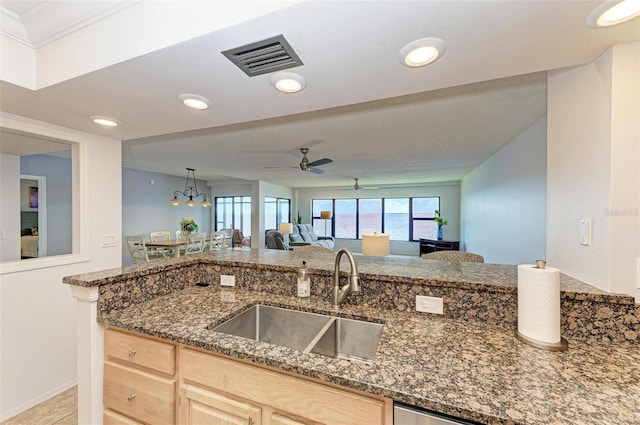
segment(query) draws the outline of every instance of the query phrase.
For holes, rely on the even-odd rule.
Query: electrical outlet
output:
[[[235,285],[235,276],[231,275],[221,275],[220,278],[220,284],[221,286],[234,287]]]
[[[416,296],[416,310],[419,312],[424,312],[442,315],[443,313],[443,298],[423,296]]]

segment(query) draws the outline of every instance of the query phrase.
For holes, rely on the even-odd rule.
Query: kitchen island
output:
[[[385,327],[372,363],[352,362],[253,341],[212,331],[212,327],[257,303],[332,314],[326,288],[331,285],[334,257],[328,254],[252,251],[222,251],[183,259],[65,278],[65,282],[80,287],[99,288],[97,320],[102,324],[155,337],[345,387],[479,423],[528,424],[640,424],[640,345],[637,338],[637,310],[631,297],[605,293],[563,275],[563,335],[570,341],[567,352],[545,352],[515,340],[512,299],[515,266],[452,264],[434,261],[357,257],[364,293],[350,295],[338,314],[343,317],[383,322]],[[293,295],[295,270],[304,256],[312,270],[313,299],[301,307]],[[442,295],[445,301],[445,316],[416,313],[408,300],[415,294]],[[236,276],[236,288],[229,289],[218,286],[220,273]],[[570,330],[577,324],[589,329],[588,333]],[[497,304],[506,313],[484,307]],[[600,332],[594,332],[608,320],[613,321]],[[203,287],[193,285],[203,281],[212,285]],[[591,310],[596,317],[585,318]]]

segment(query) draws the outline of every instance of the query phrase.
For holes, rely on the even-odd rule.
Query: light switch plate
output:
[[[113,234],[104,234],[101,236],[102,242],[101,247],[115,247],[116,245],[116,236]]]
[[[418,295],[416,298],[416,310],[419,312],[425,312],[442,315],[443,313],[443,298],[423,296]]]
[[[591,234],[591,227],[592,219],[580,219],[580,230],[579,241],[581,245],[587,246],[591,246],[592,235]]]
[[[220,278],[220,284],[221,286],[234,287],[235,285],[235,276],[231,275],[221,275]]]

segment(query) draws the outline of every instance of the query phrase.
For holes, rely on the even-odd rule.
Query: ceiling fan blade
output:
[[[313,167],[328,164],[333,162],[334,161],[328,158],[323,158],[312,162],[307,165],[311,167]]]
[[[308,170],[309,171],[316,174],[323,174],[325,171],[323,169],[315,168],[310,167]]]

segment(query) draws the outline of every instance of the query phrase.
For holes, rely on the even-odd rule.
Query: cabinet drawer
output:
[[[105,359],[118,359],[131,364],[146,367],[164,373],[171,375],[175,374],[175,346],[171,344],[153,340],[146,338],[121,332],[108,328],[105,332]]]
[[[105,409],[110,409],[144,422],[156,425],[165,424],[173,424],[175,420],[175,380],[156,376],[152,374],[110,362],[105,362],[104,369],[104,402]]]
[[[312,423],[355,425],[366,425],[384,424],[387,412],[387,406],[384,401],[296,377],[275,372],[200,352],[184,349],[181,354],[181,368],[183,379],[231,394],[258,404],[270,406],[276,411],[291,413],[295,417],[307,418]],[[287,423],[282,417],[280,423]]]
[[[142,423],[131,419],[112,411],[106,410],[103,413],[103,425],[143,425]]]

